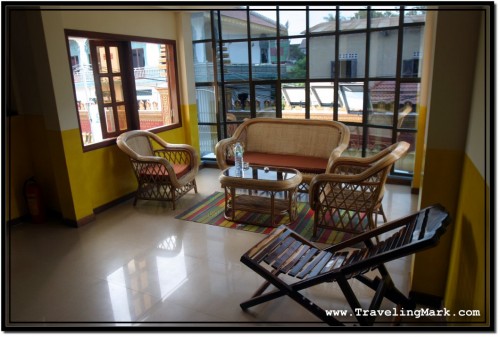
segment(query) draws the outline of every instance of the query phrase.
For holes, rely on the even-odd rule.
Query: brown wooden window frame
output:
[[[124,103],[127,108],[127,128],[109,134],[110,137],[94,143],[84,144],[83,136],[79,138],[84,152],[109,146],[116,143],[116,137],[120,134],[127,131],[140,129],[139,115],[136,90],[134,83],[134,70],[132,60],[132,42],[140,42],[162,44],[166,45],[167,57],[167,77],[171,111],[172,117],[172,123],[167,125],[153,128],[147,130],[152,132],[157,133],[182,127],[182,121],[180,109],[180,95],[176,55],[176,41],[172,40],[105,33],[66,29],[65,36],[73,90],[79,130],[83,134],[82,123],[79,114],[79,105],[75,83],[75,76],[71,62],[72,58],[69,46],[70,37],[79,38],[85,38],[89,40],[97,40],[101,42],[120,44],[124,47],[120,49],[121,57],[120,63],[123,89]],[[101,123],[104,123],[102,112],[99,112]],[[91,58],[90,63],[94,66],[95,59]],[[95,83],[96,89],[96,95],[98,95],[97,90],[98,83]],[[106,134],[107,133],[103,133],[103,138]]]

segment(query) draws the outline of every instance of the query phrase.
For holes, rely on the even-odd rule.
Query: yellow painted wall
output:
[[[425,207],[437,203],[442,204],[453,217],[457,209],[458,195],[462,177],[463,151],[431,148],[427,148],[425,160],[425,175],[423,181],[423,202],[421,207]],[[445,290],[451,245],[453,235],[454,225],[452,224],[440,241],[439,245],[431,249],[416,254],[413,272],[414,276],[412,286],[413,291],[443,298]]]
[[[428,121],[424,159],[424,170],[420,195],[420,208],[436,203],[442,204],[452,216],[453,222],[437,247],[415,255],[412,291],[443,298],[445,294],[453,234],[456,228],[455,223],[463,174],[464,159],[475,74],[481,10],[451,10],[447,8],[437,13],[432,71],[431,88],[427,114]]]
[[[490,94],[489,43],[489,30],[480,30],[479,34],[475,78],[467,138],[466,153],[463,164],[463,170],[458,207],[455,217],[455,229],[446,291],[444,301],[446,307],[456,312],[463,309],[480,310],[482,316],[474,317],[450,317],[449,320],[458,323],[468,322],[475,325],[489,325],[491,321],[490,301],[491,297],[490,281],[491,245],[490,199],[489,162],[490,136],[486,127],[489,123],[490,109]],[[484,25],[489,23],[489,17],[486,11],[480,21]]]
[[[473,310],[480,310],[482,316],[476,317],[450,317],[449,321],[460,322],[486,322],[489,318],[489,304],[490,300],[489,281],[489,265],[491,248],[489,244],[490,226],[489,217],[485,216],[489,213],[486,196],[490,191],[484,179],[469,157],[467,155],[464,161],[464,169],[460,194],[460,200],[454,223],[455,228],[449,273],[445,299],[445,306],[453,312],[463,309]]]

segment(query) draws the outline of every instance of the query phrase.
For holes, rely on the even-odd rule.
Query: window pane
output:
[[[116,131],[114,116],[112,107],[104,107],[105,120],[106,124],[106,129],[108,133],[112,133]]]
[[[390,27],[394,27],[399,25],[399,6],[388,6],[380,7],[376,6],[370,11],[371,15],[371,27],[374,28]]]
[[[284,51],[284,60],[282,57],[281,62],[285,61],[286,65],[286,71],[281,73],[281,79],[306,79],[306,68],[307,64],[305,39],[298,38],[296,39],[285,39],[281,40],[281,46]]]
[[[369,115],[368,122],[371,124],[378,125],[393,126],[393,119],[395,96],[395,81],[373,81],[369,83],[369,98],[371,107],[369,110]]]
[[[361,33],[359,34],[340,35],[338,68],[339,72],[339,78],[357,78],[364,77],[365,69],[366,33]]]
[[[210,14],[210,12],[200,12],[198,13],[193,13],[191,16],[191,21],[192,37],[193,41],[200,40],[210,39],[211,37]]]
[[[384,149],[392,145],[392,130],[387,128],[388,129],[371,127],[368,130],[368,137],[367,152],[367,156],[372,155],[379,152]]]
[[[227,49],[227,53],[225,52],[223,56],[224,58],[224,81],[234,81],[249,80],[249,71],[248,48],[248,42],[229,42],[224,44]],[[219,63],[220,56],[218,53],[218,65]]]
[[[124,100],[123,95],[122,80],[120,76],[114,76],[113,78],[114,88],[115,98],[116,102],[123,102]]]
[[[228,11],[220,11],[221,19],[222,40],[238,39],[247,38],[247,12],[243,10],[232,10]]]
[[[199,138],[200,150],[201,158],[206,159],[215,159],[214,149],[218,141],[217,129],[217,125],[198,125],[199,134]]]
[[[309,29],[310,33],[334,32],[336,28],[335,23],[336,12],[333,10],[309,10]]]
[[[277,79],[277,63],[271,63],[271,45],[276,45],[274,40],[260,40],[258,41],[252,41],[251,45],[252,51],[252,78],[256,80]]]
[[[104,104],[105,103],[112,103],[111,93],[110,89],[109,78],[107,77],[102,77],[100,79],[101,83],[101,87],[103,99]]]
[[[119,127],[120,131],[122,131],[127,130],[128,126],[127,121],[126,109],[124,105],[118,105],[117,108],[118,115]]]
[[[108,71],[106,57],[106,51],[105,47],[97,47],[98,61],[98,68],[100,73],[107,73]]]
[[[70,56],[74,63],[72,63],[72,69],[78,114],[83,143],[86,145],[102,140],[102,134],[99,113],[96,98],[96,91],[92,69],[90,62],[90,57],[88,45],[88,39],[79,37],[69,37],[70,47]]]
[[[256,102],[255,100],[256,108],[256,117],[276,117],[276,84],[267,84],[265,85],[256,85],[255,88]]]
[[[198,123],[217,123],[216,115],[215,89],[211,86],[196,86],[196,98],[198,113]]]
[[[401,83],[400,88],[400,103],[398,115],[398,128],[405,128],[416,129],[417,125],[417,121],[418,115],[417,105],[419,101],[420,89],[420,83]]]
[[[332,65],[335,61],[335,36],[320,36],[318,37],[313,37],[309,39],[310,52],[309,69],[309,74],[310,78],[318,79],[319,78],[333,78]]]
[[[362,123],[362,119],[364,99],[363,85],[362,81],[358,83],[340,83],[339,97],[338,120],[344,122],[358,123]]]
[[[275,7],[268,7],[273,9],[271,10],[265,10],[263,8],[256,10],[251,10],[250,15],[250,30],[251,38],[272,37],[276,37],[276,28],[277,24]],[[249,8],[252,9],[252,7]]]
[[[420,77],[421,69],[420,63],[421,63],[423,52],[423,40],[424,26],[418,26],[416,27],[404,27],[403,42],[402,66],[401,70],[402,72],[401,77]]]
[[[397,55],[398,30],[383,30],[385,31],[372,32],[370,38],[370,77],[395,77],[396,73]]]
[[[404,19],[404,23],[425,22],[426,18],[426,6],[405,6]]]
[[[171,102],[168,73],[167,71],[168,57],[167,45],[154,43],[145,43],[145,66],[141,69],[135,69],[134,72],[137,103],[140,129],[144,130],[169,125],[173,123],[172,107]],[[131,42],[134,44],[138,42]]]
[[[350,139],[348,147],[343,153],[342,156],[362,157],[363,139],[363,128],[361,125],[357,126],[353,125],[348,125],[348,127],[350,131]]]
[[[340,7],[340,15],[339,19],[340,23],[340,30],[345,31],[350,30],[365,29],[367,26],[366,22],[367,14],[366,6],[359,6],[357,10],[345,10],[346,7]]]
[[[110,55],[112,70],[113,73],[118,73],[120,72],[119,55],[118,48],[116,47],[111,47],[109,48],[110,52]]]
[[[282,117],[286,118],[305,119],[305,106],[306,102],[305,89],[305,83],[287,83],[282,85],[282,98],[281,102],[282,108]]]
[[[195,82],[214,82],[213,59],[213,51],[211,42],[206,43],[197,43],[193,44],[193,56],[194,62]]]
[[[405,141],[409,143],[410,147],[406,155],[402,158],[395,162],[394,166],[394,170],[399,173],[414,174],[415,151],[416,137],[416,132],[399,132],[397,136],[397,141]]]
[[[243,119],[251,117],[250,110],[250,103],[251,99],[250,94],[250,88],[248,84],[243,84],[239,85],[225,85],[225,96],[226,112],[231,113],[235,116],[238,121],[242,121]]]
[[[285,27],[284,36],[299,35],[304,35],[306,32],[306,15],[305,6],[280,6],[279,17],[280,26]]]
[[[310,87],[310,119],[329,120],[333,120],[333,113],[334,91],[334,84],[330,82],[311,82]]]

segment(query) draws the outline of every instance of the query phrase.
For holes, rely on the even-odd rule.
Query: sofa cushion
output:
[[[244,153],[244,161],[254,165],[269,166],[293,168],[302,172],[313,173],[324,173],[329,159],[325,159],[316,157],[293,155],[273,154],[248,151]]]

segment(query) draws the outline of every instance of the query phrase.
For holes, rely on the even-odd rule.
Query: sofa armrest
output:
[[[217,163],[220,169],[223,170],[225,169],[230,166],[227,163],[227,159],[232,157],[233,156],[233,152],[232,147],[238,140],[232,137],[230,138],[223,139],[218,142],[215,147],[215,151]]]

